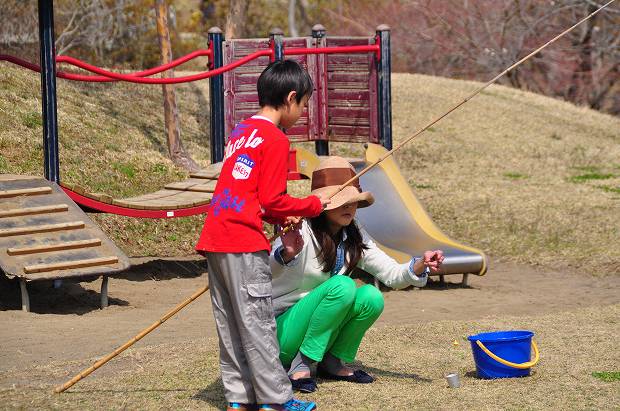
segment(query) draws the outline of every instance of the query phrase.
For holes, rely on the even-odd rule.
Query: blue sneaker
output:
[[[256,410],[256,404],[246,404],[231,402],[232,403],[228,403],[227,410],[228,411],[252,411]]]
[[[313,402],[303,401],[294,398],[283,404],[264,404],[259,406],[259,410],[264,411],[308,411],[317,410],[317,405]]]

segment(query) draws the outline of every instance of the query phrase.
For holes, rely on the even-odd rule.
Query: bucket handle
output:
[[[514,363],[506,360],[499,357],[493,353],[479,340],[476,341],[477,345],[490,357],[496,361],[500,363],[509,367],[520,369],[525,369],[530,368],[537,364],[540,358],[539,351],[537,345],[532,338],[531,343],[535,358],[530,361],[522,363]]]

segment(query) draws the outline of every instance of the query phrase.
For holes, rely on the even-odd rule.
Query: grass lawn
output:
[[[377,381],[371,385],[358,385],[342,382],[320,382],[318,392],[303,397],[317,402],[322,410],[363,409],[371,410],[396,409],[474,409],[485,410],[508,409],[618,409],[620,405],[620,388],[618,378],[620,359],[616,338],[619,334],[620,304],[533,317],[486,318],[480,321],[438,321],[413,327],[377,327],[370,330],[362,344],[358,359],[365,369],[377,376]],[[219,374],[216,339],[205,339],[182,344],[170,344],[131,349],[61,395],[53,394],[52,389],[91,364],[94,360],[74,362],[54,362],[47,366],[9,371],[0,377],[0,384],[6,388],[8,381],[28,381],[28,386],[16,385],[0,392],[3,407],[28,409],[221,409],[224,405],[223,391]],[[467,336],[479,332],[499,329],[528,329],[533,331],[541,352],[541,359],[530,377],[515,379],[483,380],[475,378],[475,369]],[[448,388],[444,375],[458,371],[462,385],[459,389]]]

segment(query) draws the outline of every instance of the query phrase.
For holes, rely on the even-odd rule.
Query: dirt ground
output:
[[[192,258],[172,260],[133,258],[131,271],[111,278],[109,287],[110,307],[99,310],[99,279],[82,283],[64,283],[56,290],[51,283],[29,283],[32,313],[20,312],[19,286],[16,281],[0,280],[0,374],[59,361],[82,360],[104,356],[151,324],[207,282],[205,261]],[[511,263],[494,262],[485,277],[471,276],[467,288],[459,284],[461,276],[447,276],[445,286],[436,281],[423,289],[385,292],[385,311],[374,327],[418,325],[439,320],[459,320],[474,321],[495,316],[545,315],[584,307],[613,305],[620,302],[620,276],[597,277],[584,272],[572,272],[568,269],[548,270]],[[181,344],[216,335],[208,295],[204,295],[138,343],[136,347],[168,343]],[[29,381],[0,381],[0,389],[7,388],[6,384],[21,386]],[[114,368],[114,361],[105,367]]]

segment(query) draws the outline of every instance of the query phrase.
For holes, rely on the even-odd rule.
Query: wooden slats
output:
[[[31,207],[15,209],[11,209],[3,211],[0,211],[0,218],[1,218],[30,215],[37,214],[43,214],[50,213],[63,212],[68,211],[68,205],[64,204],[55,204],[57,205],[35,207]]]
[[[0,189],[3,195],[0,199],[0,270],[10,278],[20,278],[23,284],[27,281],[36,281],[102,275],[121,271],[130,265],[127,258],[67,195],[59,185],[39,177],[20,177],[10,178],[0,175]],[[87,193],[85,188],[70,186],[71,191]],[[103,196],[96,195],[101,200]]]
[[[191,179],[192,178],[203,179],[210,179],[217,180],[219,177],[221,170],[204,170],[202,171],[190,174]]]
[[[114,256],[105,257],[88,259],[69,261],[47,264],[40,264],[25,266],[23,271],[27,274],[46,272],[60,270],[64,270],[88,267],[114,264],[118,263],[118,257]]]
[[[30,247],[14,248],[8,248],[6,252],[10,255],[20,255],[58,251],[77,249],[100,246],[101,244],[101,239],[96,238],[94,239],[64,242],[48,245],[43,245]]]
[[[174,183],[165,186],[166,189],[171,190],[187,191],[200,192],[213,192],[217,183],[216,180],[190,180],[182,182]]]
[[[127,208],[147,210],[173,210],[194,207],[208,204],[210,201],[222,168],[222,163],[210,164],[206,169],[190,174],[190,179],[183,181],[170,183],[163,189],[156,192],[128,198],[115,199],[106,194],[98,193],[90,193],[84,188],[76,184],[63,183],[63,187],[89,198],[114,205]]]
[[[10,190],[6,190],[0,191],[0,198],[6,198],[19,196],[30,195],[50,194],[52,191],[51,187],[37,187],[33,188],[17,189]]]
[[[22,235],[40,233],[57,231],[77,229],[84,228],[86,224],[82,221],[76,221],[74,222],[44,225],[21,227],[17,228],[6,229],[0,230],[0,237],[5,237]]]

